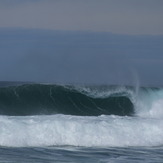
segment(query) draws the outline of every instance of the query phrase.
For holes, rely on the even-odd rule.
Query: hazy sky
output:
[[[163,12],[163,0],[0,0],[0,27],[14,27],[37,28],[42,29],[65,30],[83,30],[98,31],[118,33],[125,34],[163,34],[163,22],[162,18]]]
[[[44,82],[71,83],[124,84],[132,84],[136,85],[138,80],[142,85],[163,85],[163,79],[162,75],[163,65],[163,0],[0,0],[0,80],[33,81]]]

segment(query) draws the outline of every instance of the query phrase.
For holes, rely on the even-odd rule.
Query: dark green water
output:
[[[2,87],[0,89],[0,115],[12,115],[16,116],[33,115],[38,115],[43,114],[41,115],[59,114],[85,116],[109,115],[113,114],[116,115],[124,116],[128,115],[129,116],[134,114],[134,110],[133,105],[131,101],[125,92],[116,93],[112,93],[111,95],[104,97],[94,97],[79,90],[75,89],[75,87],[69,86],[50,85],[32,84],[27,84],[23,85]],[[97,87],[94,89],[100,91],[101,87]]]

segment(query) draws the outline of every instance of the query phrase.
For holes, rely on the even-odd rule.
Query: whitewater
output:
[[[41,84],[13,84],[0,87],[0,154],[0,162],[6,161],[10,163],[12,157],[12,162],[21,162],[20,155],[24,155],[22,162],[29,160],[32,162],[42,162],[38,159],[43,157],[44,162],[111,162],[145,162],[162,162],[163,156],[163,88],[146,87],[118,86],[85,86],[63,85]],[[42,153],[40,156],[40,150]]]
[[[37,147],[63,145],[81,146],[90,147],[94,146],[105,147],[112,147],[141,146],[155,146],[162,145],[163,139],[163,129],[162,131],[163,123],[163,119],[148,119],[113,116],[86,117],[80,117],[64,115],[54,115],[52,116],[45,116],[11,117],[0,117],[0,124],[1,122],[0,131],[1,131],[0,138],[1,146],[24,147],[29,147],[33,146]]]

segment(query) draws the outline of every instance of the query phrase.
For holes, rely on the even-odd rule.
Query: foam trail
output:
[[[163,123],[163,119],[148,119],[136,117],[103,116],[95,117],[82,117],[78,116],[58,115],[52,115],[50,116],[38,116],[16,117],[0,116],[0,146],[24,147],[37,146],[51,146],[62,145],[85,146],[106,146],[120,147],[133,146],[154,146],[163,144],[163,129],[162,131]]]

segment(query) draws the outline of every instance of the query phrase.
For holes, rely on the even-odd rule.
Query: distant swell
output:
[[[16,86],[0,87],[0,114],[3,115],[21,116],[28,115],[41,115],[60,114],[71,115],[88,116],[109,115],[130,116],[134,114],[134,108],[133,104],[128,96],[120,93],[114,94],[104,97],[95,97],[91,96],[71,87],[67,87],[58,85],[54,85],[32,84],[27,84],[23,85]]]

